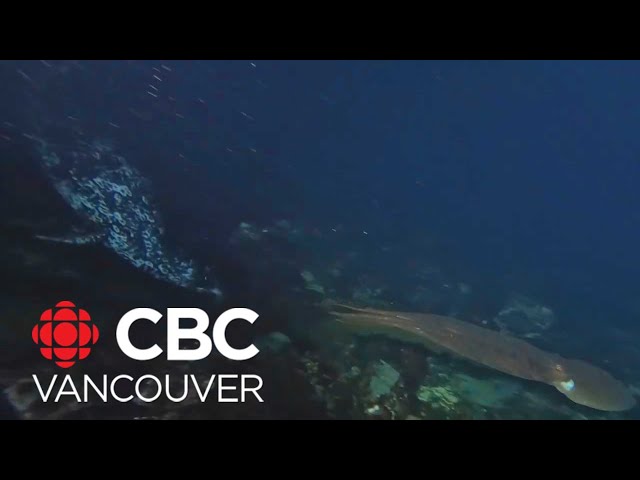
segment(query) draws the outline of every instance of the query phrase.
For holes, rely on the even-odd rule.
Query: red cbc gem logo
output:
[[[44,358],[55,361],[56,365],[62,368],[68,368],[72,366],[79,360],[85,359],[91,353],[91,345],[95,344],[99,337],[99,331],[96,325],[92,324],[90,315],[86,310],[79,308],[73,303],[69,301],[61,301],[52,309],[45,310],[40,317],[40,323],[36,324],[32,331],[32,338],[35,343],[41,345],[40,351]]]

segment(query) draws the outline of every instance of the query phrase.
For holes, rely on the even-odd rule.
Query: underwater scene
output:
[[[244,60],[0,60],[0,255],[4,279],[0,295],[0,419],[67,419],[618,420],[640,418],[640,190],[640,115],[640,62],[624,61]],[[251,309],[256,318],[225,323],[223,312]]]

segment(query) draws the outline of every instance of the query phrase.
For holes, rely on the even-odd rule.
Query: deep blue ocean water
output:
[[[556,323],[546,334],[555,351],[609,367],[629,383],[640,381],[640,353],[634,349],[640,334],[640,248],[640,135],[639,62],[614,61],[112,61],[29,61],[0,62],[0,162],[5,161],[2,212],[7,236],[39,231],[44,217],[68,217],[51,202],[38,203],[38,195],[49,187],[34,162],[30,136],[42,136],[61,146],[77,137],[107,139],[151,181],[170,243],[218,271],[224,287],[240,299],[253,274],[249,265],[242,280],[228,270],[245,261],[229,240],[242,221],[266,230],[283,218],[302,234],[269,246],[270,256],[286,258],[293,274],[282,273],[282,282],[289,282],[310,265],[339,262],[343,271],[335,279],[338,295],[371,278],[371,288],[384,284],[388,301],[406,299],[420,284],[412,275],[426,265],[443,270],[448,278],[471,285],[479,305],[486,302],[489,320],[512,291],[532,298],[556,312]],[[358,271],[349,279],[349,264]],[[330,280],[320,275],[328,290]]]

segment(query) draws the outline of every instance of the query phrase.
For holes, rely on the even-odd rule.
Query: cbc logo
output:
[[[41,346],[40,351],[43,357],[54,362],[61,368],[68,368],[74,365],[78,360],[82,360],[88,357],[91,351],[91,346],[95,344],[99,337],[99,330],[91,321],[91,317],[86,310],[79,308],[73,303],[69,301],[61,301],[52,309],[45,310],[40,317],[40,322],[33,327],[32,338],[35,343]]]

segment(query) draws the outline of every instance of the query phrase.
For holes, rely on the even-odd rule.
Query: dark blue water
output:
[[[154,184],[171,240],[200,258],[229,249],[228,238],[241,221],[263,226],[284,218],[315,236],[318,256],[322,249],[361,252],[361,261],[400,289],[412,288],[402,268],[427,258],[488,293],[518,290],[550,304],[559,315],[558,326],[571,341],[565,348],[598,357],[600,349],[614,348],[609,340],[595,341],[616,330],[638,335],[640,256],[640,193],[640,136],[636,133],[640,120],[639,63],[611,61],[244,61],[52,61],[2,62],[0,72],[3,84],[0,141],[4,154],[26,151],[24,135],[43,131],[63,143],[73,130],[111,139]]]

